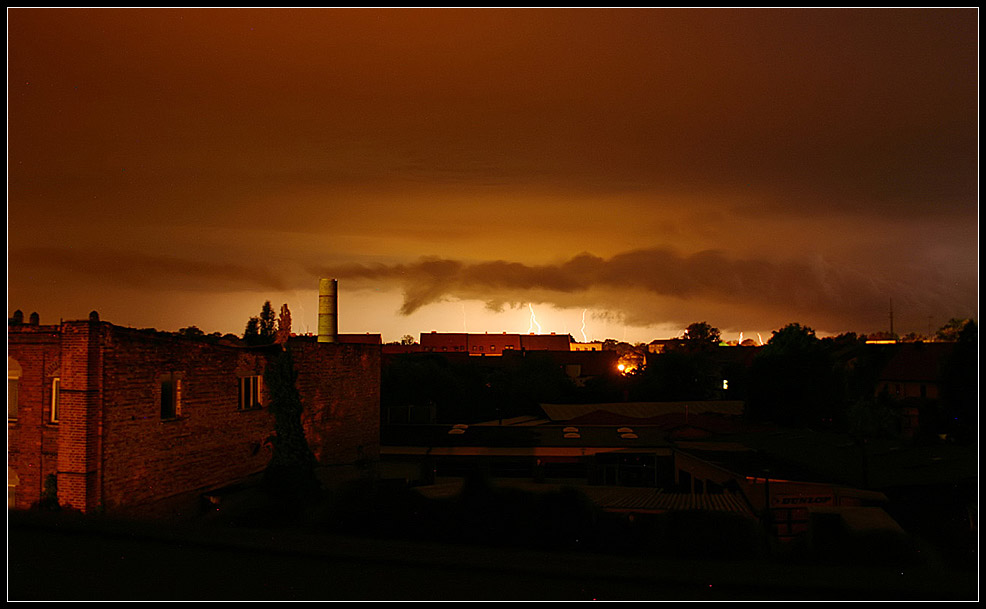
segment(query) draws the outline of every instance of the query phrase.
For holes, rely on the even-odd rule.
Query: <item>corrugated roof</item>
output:
[[[587,486],[579,488],[592,502],[602,509],[612,511],[634,511],[655,513],[673,511],[697,510],[727,512],[731,512],[752,516],[752,512],[742,497],[732,493],[710,494],[676,493],[666,492],[660,489],[619,487]]]
[[[636,402],[614,403],[578,404],[540,404],[542,409],[551,420],[558,421],[568,421],[575,418],[599,411],[603,411],[621,416],[641,419],[676,413],[698,414],[702,413],[743,414],[743,401],[689,401],[687,402]]]

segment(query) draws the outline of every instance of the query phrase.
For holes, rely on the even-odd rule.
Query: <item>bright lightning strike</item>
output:
[[[537,327],[537,334],[541,334],[541,325],[537,322],[535,314],[532,306],[529,302],[529,308],[531,315],[530,321],[530,325],[528,333],[532,333],[535,326]]]
[[[758,335],[758,337],[760,345],[761,346],[765,345],[764,344],[763,339],[762,341],[762,337],[759,332]]]
[[[589,342],[587,340],[587,338],[585,332],[585,326],[586,328],[585,319],[586,309],[584,309],[582,315],[582,321],[581,332],[583,339],[583,343]]]

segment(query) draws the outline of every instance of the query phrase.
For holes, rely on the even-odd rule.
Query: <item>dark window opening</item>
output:
[[[174,373],[169,373],[161,376],[160,381],[160,410],[162,419],[176,419],[180,414],[180,404],[181,382]]]
[[[243,377],[239,378],[239,408],[242,410],[260,408],[262,404],[261,396],[262,386],[262,377],[258,375],[253,376]]]

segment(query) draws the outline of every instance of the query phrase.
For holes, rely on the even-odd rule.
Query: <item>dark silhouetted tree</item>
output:
[[[648,355],[646,366],[635,381],[634,396],[639,400],[675,401],[686,400],[705,400],[714,398],[720,393],[721,381],[721,364],[714,358],[720,339],[720,331],[706,322],[697,322],[689,325],[684,332],[683,337],[672,342],[663,353]]]
[[[751,418],[795,426],[818,425],[831,425],[844,400],[840,392],[845,383],[836,373],[831,355],[811,328],[793,323],[777,331],[754,359],[745,411]]]
[[[704,350],[718,345],[721,339],[720,330],[703,321],[690,324],[684,332],[683,341],[683,346],[690,350]]]
[[[269,301],[265,301],[259,317],[252,317],[248,320],[243,337],[247,344],[252,346],[272,344],[279,341],[278,331],[279,321]],[[287,312],[286,326],[290,335],[290,312]],[[284,315],[286,311],[286,304],[280,313]]]
[[[277,328],[277,337],[276,342],[279,344],[285,344],[288,340],[290,338],[292,321],[291,314],[287,304],[285,302],[281,307],[278,319]]]
[[[202,337],[206,335],[202,330],[195,326],[190,326],[183,328],[179,329],[178,334],[182,336],[189,337]]]
[[[961,334],[967,327],[973,329],[970,331],[975,332],[976,325],[974,321],[970,319],[966,319],[952,318],[936,332],[936,339],[940,341],[953,342],[959,342]]]
[[[974,321],[966,320],[958,334],[958,342],[942,366],[942,378],[941,405],[944,419],[941,431],[949,434],[950,438],[962,441],[975,441],[978,435],[979,411],[979,386],[978,329]]]
[[[259,319],[259,333],[261,344],[269,344],[275,342],[276,338],[276,316],[269,300],[264,302]]]
[[[248,345],[256,345],[260,344],[260,338],[259,327],[260,321],[258,317],[251,317],[248,321],[245,328],[243,338]]]
[[[275,419],[275,432],[272,438],[272,456],[264,475],[264,486],[278,496],[289,501],[307,501],[317,498],[320,488],[315,472],[317,462],[307,442],[301,418],[303,406],[297,387],[297,376],[290,348],[285,346],[269,361],[264,374],[264,380],[269,396],[269,407]]]

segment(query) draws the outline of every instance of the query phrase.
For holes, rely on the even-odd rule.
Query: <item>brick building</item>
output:
[[[56,325],[12,324],[8,326],[8,507],[27,508],[40,500],[47,480],[57,480],[58,503],[85,511],[145,505],[226,485],[262,471],[270,458],[268,439],[273,431],[273,417],[267,408],[262,372],[276,348],[239,346],[116,326],[93,319]],[[340,464],[375,458],[379,455],[380,346],[361,344],[317,343],[314,337],[290,339],[304,408],[303,423],[308,441],[321,464]]]
[[[441,333],[433,332],[420,334],[420,352],[458,352],[473,355],[501,355],[505,352],[522,351],[570,351],[573,340],[569,334],[559,335],[554,333],[548,334],[509,334],[505,332],[500,334],[480,333]]]

